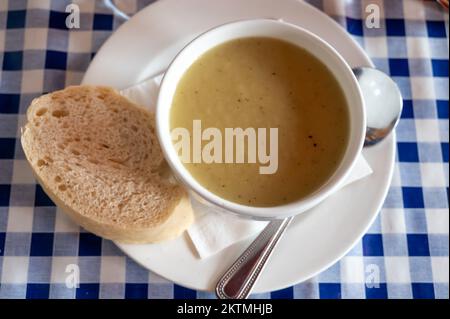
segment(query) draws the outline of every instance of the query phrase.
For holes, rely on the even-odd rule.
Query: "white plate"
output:
[[[307,4],[294,0],[275,1],[271,0],[226,0],[221,1],[201,0],[180,1],[176,0],[161,0],[144,9],[117,30],[107,41],[96,55],[85,75],[83,83],[108,85],[121,89],[132,85],[164,70],[175,55],[183,46],[198,34],[214,26],[239,19],[267,17],[280,18],[310,30],[334,46],[352,67],[373,64],[364,52],[340,26],[323,13]],[[346,187],[310,211],[299,216],[295,219],[277,248],[255,288],[255,292],[270,291],[287,287],[309,278],[326,269],[346,254],[360,239],[374,220],[385,198],[393,172],[395,149],[395,135],[384,142],[362,152],[374,171],[371,176]],[[178,284],[195,289],[212,291],[219,277],[247,246],[251,240],[238,243],[205,260],[197,259],[187,235],[176,240],[154,245],[117,245],[128,255],[144,267]]]

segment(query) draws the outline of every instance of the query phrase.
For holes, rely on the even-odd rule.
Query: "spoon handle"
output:
[[[248,297],[256,281],[263,269],[272,252],[292,220],[293,216],[285,219],[274,220],[270,222],[258,236],[225,273],[218,282],[216,288],[216,294],[219,299],[244,299]]]

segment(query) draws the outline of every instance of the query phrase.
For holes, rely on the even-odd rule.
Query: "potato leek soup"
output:
[[[202,186],[224,199],[244,205],[259,207],[271,207],[296,201],[314,192],[330,178],[337,168],[345,152],[349,136],[349,115],[345,97],[340,85],[326,66],[306,50],[285,41],[263,37],[252,37],[233,40],[214,47],[199,57],[184,74],[177,87],[172,103],[170,121],[173,143],[186,169]]]

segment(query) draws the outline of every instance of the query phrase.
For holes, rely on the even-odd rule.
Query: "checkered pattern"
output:
[[[449,212],[448,208],[449,184],[449,102],[448,17],[436,3],[417,0],[397,1],[368,0],[364,1],[316,0],[310,2],[344,26],[369,54],[378,68],[391,75],[401,89],[404,99],[404,110],[397,131],[397,157],[395,173],[385,204],[371,229],[346,257],[313,279],[283,290],[252,296],[256,298],[449,298]],[[25,112],[32,99],[44,93],[79,83],[94,54],[109,35],[121,23],[101,1],[83,0],[75,1],[81,8],[81,29],[68,31],[65,25],[67,0],[0,0],[0,130],[0,298],[212,298],[213,294],[193,291],[173,284],[144,269],[125,256],[112,243],[81,230],[60,213],[33,178],[26,161],[18,138]],[[382,18],[380,28],[368,29],[364,23],[366,5],[376,3],[381,10]],[[152,0],[117,1],[126,5],[125,11],[132,15]],[[79,266],[80,284],[78,288],[70,288],[66,285],[74,264]]]

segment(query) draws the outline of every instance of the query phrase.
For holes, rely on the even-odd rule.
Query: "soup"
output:
[[[233,40],[214,47],[199,57],[183,75],[177,87],[172,103],[170,118],[170,129],[183,128],[190,132],[190,154],[195,153],[195,146],[206,147],[210,140],[195,141],[195,123],[201,123],[202,129],[215,128],[225,136],[227,128],[259,129],[266,129],[266,137],[256,134],[258,147],[261,142],[266,142],[265,150],[267,155],[271,139],[271,128],[277,130],[277,166],[275,171],[261,174],[262,162],[251,162],[250,145],[255,146],[248,139],[244,140],[244,157],[248,161],[231,163],[224,160],[227,155],[224,147],[218,154],[215,148],[215,162],[187,161],[183,154],[183,163],[191,175],[204,187],[221,198],[244,205],[259,207],[277,206],[301,199],[311,194],[325,184],[339,166],[347,146],[349,135],[349,116],[345,96],[338,82],[326,66],[306,50],[287,42],[271,38],[253,37]],[[235,160],[239,151],[235,142],[232,149]]]

